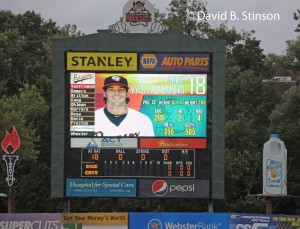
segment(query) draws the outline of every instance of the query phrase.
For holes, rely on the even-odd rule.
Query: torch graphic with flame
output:
[[[1,145],[3,150],[5,151],[6,155],[3,156],[3,159],[6,163],[7,171],[7,175],[6,179],[8,184],[8,186],[12,186],[13,183],[15,179],[14,176],[14,170],[16,161],[19,159],[19,156],[15,155],[13,155],[20,145],[20,139],[17,131],[15,127],[13,125],[13,130],[11,134],[9,134],[6,130],[6,135],[4,139],[2,140]],[[11,152],[10,152],[7,150],[11,148],[12,148]]]

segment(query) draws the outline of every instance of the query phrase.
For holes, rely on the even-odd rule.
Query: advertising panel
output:
[[[209,180],[194,180],[172,179],[165,179],[161,180],[157,179],[139,179],[139,197],[165,197],[200,198],[209,198]]]
[[[300,228],[300,216],[279,215],[261,214],[247,214],[237,213],[235,214],[230,214],[229,221],[229,229],[261,229],[265,228],[272,229],[292,229],[292,228],[296,229]]]
[[[64,229],[108,229],[106,228],[113,229],[127,229],[128,227],[128,213],[64,213],[62,214],[61,215],[61,225],[62,223]]]
[[[16,213],[12,214],[0,214],[0,229],[57,229],[61,228],[60,220],[61,214],[59,213],[41,213],[29,214]]]
[[[192,72],[210,72],[210,58],[209,54],[205,53],[191,53],[187,54],[181,53],[140,53],[140,60],[139,65],[140,71],[156,71],[160,72],[167,71],[174,71],[183,72],[187,71]]]
[[[129,213],[129,225],[130,229],[139,229],[143,228],[152,229],[196,229],[228,229],[228,214],[216,213],[156,213]]]
[[[136,179],[74,179],[66,178],[66,197],[78,197],[82,196],[91,197],[95,196],[102,197],[100,196],[107,197],[136,197]],[[92,167],[89,171],[95,171]]]
[[[120,147],[125,148],[137,148],[138,146],[138,140],[135,138],[116,138],[118,137],[110,138],[88,137],[90,138],[71,138],[71,140],[70,144],[71,148],[90,148],[88,149],[97,148],[108,148],[108,149],[113,147],[118,148]]]
[[[137,53],[111,53],[89,52],[67,52],[67,63],[66,70],[79,70],[88,71],[92,70],[113,71],[137,71]]]

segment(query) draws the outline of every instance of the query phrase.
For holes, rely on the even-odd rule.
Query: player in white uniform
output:
[[[128,86],[127,79],[120,76],[115,75],[105,79],[104,84],[104,93],[105,101],[107,106],[103,108],[98,109],[95,113],[95,130],[96,136],[112,136],[127,137],[150,136],[154,136],[154,132],[152,123],[149,117],[133,109],[127,107],[127,103],[130,101],[128,95]]]

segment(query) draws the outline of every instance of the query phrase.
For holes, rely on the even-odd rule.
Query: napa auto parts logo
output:
[[[191,180],[181,179],[139,179],[139,197],[175,197],[198,198],[205,198],[209,197],[209,180],[201,180],[189,179]]]
[[[146,69],[154,69],[156,66],[158,62],[158,61],[155,54],[143,54],[140,59],[140,63],[143,68]]]
[[[139,65],[140,71],[183,71],[196,72],[194,71],[201,72],[210,72],[210,55],[207,53],[141,53],[140,58]]]

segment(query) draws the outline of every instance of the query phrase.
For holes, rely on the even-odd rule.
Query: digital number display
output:
[[[162,177],[185,178],[195,178],[195,150],[187,149],[82,149],[81,154],[82,159],[81,168],[81,177],[137,177]]]

